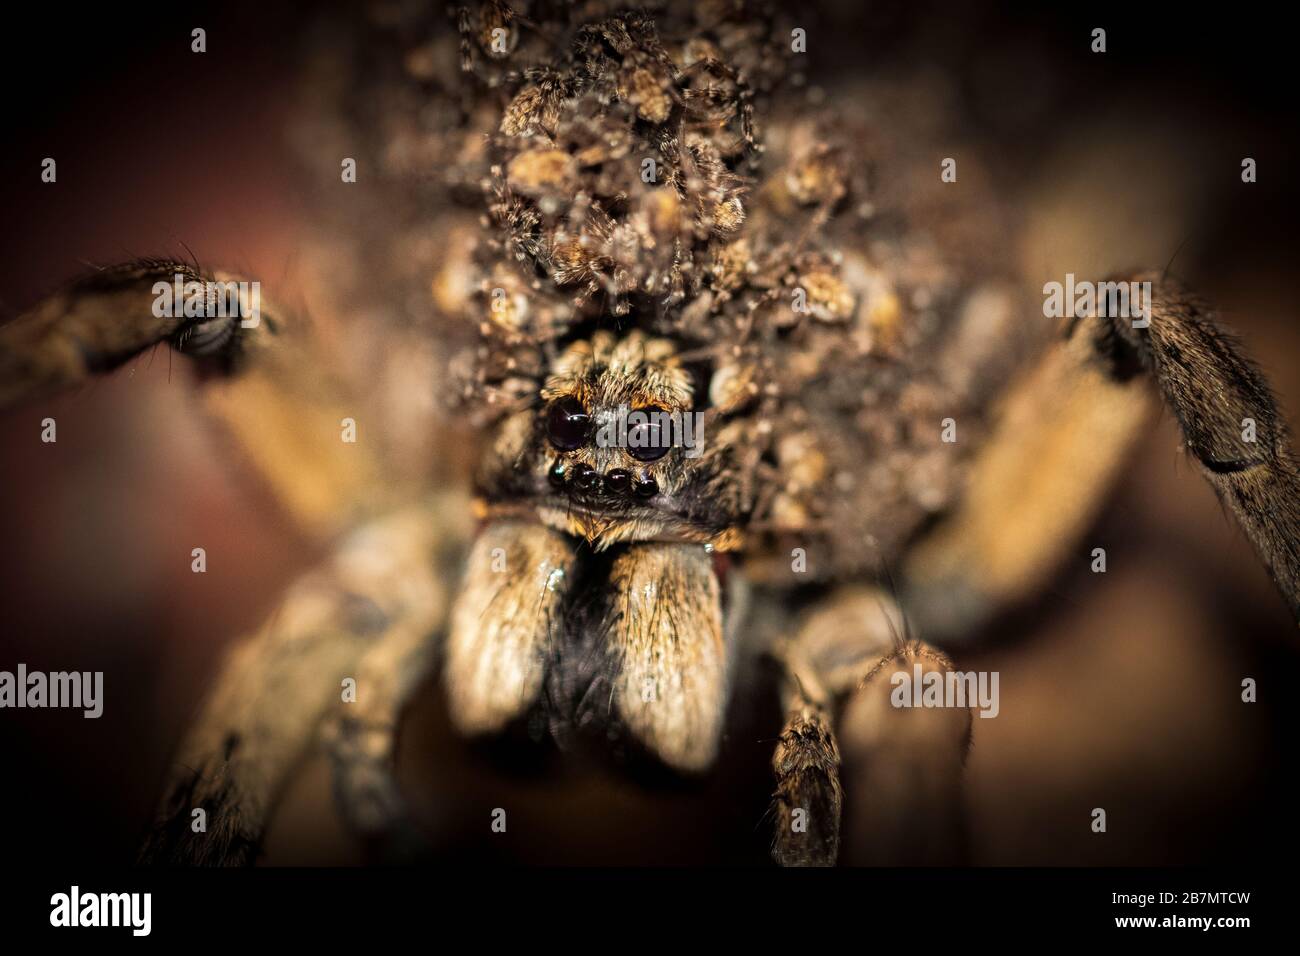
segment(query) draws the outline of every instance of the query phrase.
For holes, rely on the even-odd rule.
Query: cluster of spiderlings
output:
[[[576,26],[558,56],[552,47],[546,60],[488,76],[510,92],[491,136],[484,187],[495,232],[479,252],[483,296],[502,295],[512,307],[487,312],[492,334],[538,341],[561,336],[577,322],[602,316],[673,317],[695,300],[711,281],[720,249],[741,231],[760,147],[753,127],[754,97],[771,89],[782,75],[780,45],[767,36],[755,36],[755,24],[771,25],[751,11],[691,11],[684,5],[670,17],[627,11]],[[508,59],[518,65],[528,49],[523,43]],[[662,36],[660,24],[671,24],[672,35]]]
[[[371,151],[421,204],[411,204],[406,230],[373,246],[398,249],[379,268],[409,272],[427,301],[432,286],[437,341],[449,354],[457,413],[481,429],[526,410],[546,421],[537,395],[566,343],[603,328],[622,334],[635,327],[669,339],[703,371],[694,398],[709,411],[712,452],[701,462],[717,476],[697,494],[741,519],[751,534],[811,534],[825,528],[856,566],[903,540],[951,494],[966,445],[934,451],[933,422],[954,414],[973,438],[983,386],[995,376],[961,371],[980,364],[952,333],[979,276],[990,276],[1006,229],[980,191],[966,159],[961,188],[939,186],[935,144],[916,134],[914,84],[894,98],[877,83],[821,89],[809,82],[822,60],[790,49],[800,11],[746,2],[659,0],[648,13],[597,0],[549,4],[489,0],[440,25],[433,9],[415,5],[385,12],[404,74],[359,91],[352,120],[380,138]]]

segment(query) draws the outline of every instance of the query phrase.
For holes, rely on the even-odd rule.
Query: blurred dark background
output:
[[[973,861],[996,864],[1260,862],[1285,859],[1297,847],[1296,786],[1286,765],[1298,730],[1286,683],[1298,664],[1295,626],[1250,549],[1181,453],[1175,425],[1164,415],[1127,468],[1115,496],[1086,539],[1108,548],[1110,572],[1093,576],[1081,555],[1033,606],[1013,609],[957,654],[960,666],[1001,671],[1003,716],[980,724],[967,773]],[[230,462],[199,413],[184,365],[160,349],[79,392],[0,416],[0,668],[105,670],[106,713],[95,722],[68,711],[0,711],[0,833],[10,861],[126,862],[148,816],[168,758],[231,640],[267,617],[285,583],[317,557],[252,478]],[[1045,212],[1026,240],[1171,269],[1213,300],[1272,378],[1291,425],[1300,420],[1300,333],[1294,308],[1297,131],[1290,34],[1268,14],[1193,16],[1176,5],[899,3],[836,3],[806,14],[812,78],[832,89],[850,77],[940,76],[962,133],[981,142],[998,186]],[[6,218],[0,267],[0,309],[10,318],[87,266],[145,254],[182,254],[252,272],[291,290],[309,207],[297,158],[284,139],[298,50],[312,6],[235,3],[102,10],[71,4],[10,13],[0,58],[6,146],[0,153],[0,206]],[[415,706],[403,738],[403,783],[457,858],[488,859],[478,823],[508,788],[522,808],[510,844],[493,843],[490,859],[609,862],[762,861],[773,717],[761,707],[738,714],[724,767],[704,789],[639,790],[633,783],[557,768],[508,782],[452,740],[434,692]],[[293,786],[268,845],[268,862],[333,862],[354,850],[326,813],[328,782],[318,761]],[[1111,832],[1098,838],[1085,825],[1092,806],[1108,807]],[[1240,678],[1259,680],[1260,703],[1240,703]],[[58,186],[38,181],[42,157],[58,159]],[[40,444],[39,421],[56,416],[60,442]],[[208,574],[190,573],[190,548],[208,548]],[[429,753],[455,753],[455,773],[419,760]],[[1240,159],[1258,160],[1259,182],[1241,184]],[[190,53],[190,30],[206,28],[208,53]],[[1092,28],[1107,29],[1108,52],[1089,52]]]

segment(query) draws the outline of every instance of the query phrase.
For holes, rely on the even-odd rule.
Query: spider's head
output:
[[[697,411],[692,373],[681,363],[674,342],[633,331],[623,338],[602,330],[591,338],[571,343],[555,362],[540,390],[540,403],[498,438],[500,463],[510,463],[518,481],[510,504],[532,509],[543,523],[582,538],[598,550],[620,542],[664,540],[706,542],[726,548],[734,546],[733,517],[726,514],[718,483],[730,480],[724,464],[729,458],[723,449],[711,448],[707,414]]]

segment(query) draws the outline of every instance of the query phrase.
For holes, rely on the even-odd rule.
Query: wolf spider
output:
[[[996,227],[975,240],[946,224],[976,214],[995,224],[1012,215],[971,185],[955,200],[881,104],[870,128],[831,101],[813,105],[797,88],[788,22],[766,9],[669,1],[652,11],[612,12],[610,3],[539,4],[527,11],[493,0],[438,30],[422,5],[366,35],[369,55],[334,51],[330,69],[352,71],[336,100],[311,104],[383,161],[366,215],[346,218],[369,286],[353,302],[390,293],[403,320],[383,325],[385,382],[437,381],[458,400],[447,418],[472,425],[479,442],[470,504],[446,468],[396,469],[397,427],[350,448],[334,432],[345,417],[367,424],[393,409],[322,347],[312,325],[267,305],[253,329],[227,318],[156,317],[149,308],[155,281],[214,279],[198,263],[149,260],[94,272],[0,330],[0,402],[36,401],[166,342],[204,372],[213,406],[302,525],[339,542],[334,557],[291,588],[275,622],[234,653],[182,748],[142,856],[153,861],[251,863],[288,774],[317,734],[331,756],[339,806],[362,834],[393,834],[405,824],[393,773],[396,724],[413,691],[439,667],[452,722],[468,736],[544,730],[564,747],[594,743],[692,775],[707,774],[719,753],[739,659],[761,657],[777,667],[785,723],[774,750],[773,855],[782,864],[833,864],[839,851],[843,767],[862,796],[871,858],[881,862],[949,859],[960,823],[957,797],[973,724],[969,707],[910,710],[889,705],[892,674],[954,670],[938,647],[1034,590],[1086,526],[1147,415],[1145,372],[1181,426],[1191,458],[1244,529],[1294,612],[1300,599],[1300,485],[1294,456],[1267,384],[1201,302],[1161,273],[1134,274],[1155,290],[1148,327],[1093,312],[1053,329],[1034,321]],[[595,442],[594,425],[623,407],[701,415],[703,453],[693,458],[659,439],[628,448]],[[446,236],[441,252],[412,252],[411,236]],[[437,355],[414,375],[394,372],[425,348]],[[207,810],[207,833],[190,830],[191,810]],[[356,700],[338,702],[339,681],[353,678]],[[318,138],[310,148],[331,157],[337,144]]]

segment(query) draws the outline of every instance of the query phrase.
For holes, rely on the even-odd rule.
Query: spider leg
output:
[[[1097,350],[1117,363],[1136,360],[1150,374],[1181,427],[1190,453],[1195,457],[1204,476],[1248,536],[1296,618],[1300,620],[1300,471],[1286,426],[1264,375],[1243,354],[1236,339],[1217,324],[1215,313],[1176,282],[1153,272],[1124,278],[1124,282],[1150,282],[1152,289],[1150,319],[1144,324],[1117,317],[1091,320]]]
[[[370,840],[388,839],[401,830],[406,821],[406,810],[396,784],[394,764],[398,725],[403,710],[424,678],[432,671],[435,657],[433,644],[419,619],[393,627],[361,657],[356,669],[358,694],[355,702],[337,704],[323,726],[322,737],[332,764],[335,801],[349,826],[357,833]]]
[[[282,330],[278,316],[258,306],[259,315],[241,316],[185,317],[183,302],[173,300],[170,291],[179,284],[236,281],[231,276],[200,271],[194,264],[176,261],[147,259],[102,269],[74,281],[0,329],[0,407],[7,407],[81,384],[92,376],[112,370],[154,345],[164,342],[220,371],[230,372],[276,342]],[[166,287],[168,308],[156,308],[155,286]]]
[[[1008,391],[994,433],[977,458],[961,506],[910,552],[905,570],[905,604],[927,635],[956,640],[1002,606],[1032,595],[1046,583],[1060,559],[1089,524],[1151,413],[1152,398],[1140,372],[1147,370],[1179,424],[1200,469],[1250,539],[1294,614],[1300,617],[1300,474],[1287,430],[1264,377],[1206,307],[1176,283],[1151,272],[1122,279],[1153,284],[1150,319],[1094,316],[1074,319],[1063,340],[1047,352],[1039,364]]]
[[[434,668],[438,647],[434,637],[444,626],[449,600],[444,582],[453,579],[461,555],[448,548],[448,540],[465,540],[466,534],[449,537],[446,528],[428,518],[427,513],[446,514],[464,504],[447,496],[419,509],[397,543],[408,549],[393,566],[402,568],[401,577],[386,581],[382,593],[398,594],[404,602],[402,617],[396,618],[363,653],[356,667],[356,699],[338,701],[326,719],[321,736],[332,762],[335,800],[352,830],[374,841],[410,838],[411,832],[404,804],[396,786],[394,763],[398,726],[404,708]],[[376,547],[391,546],[390,541],[375,541]]]
[[[159,308],[159,290],[197,282],[195,294],[206,294],[212,307],[220,301],[215,283],[236,281],[225,274],[202,271],[192,264],[151,258],[99,270],[78,280],[0,328],[0,407],[36,402],[107,372],[161,343],[192,359],[204,386],[199,393],[205,409],[221,424],[223,433],[306,534],[323,539],[411,499],[392,473],[393,453],[383,429],[370,427],[375,409],[339,373],[339,362],[310,323],[290,321],[249,286],[239,293],[242,311],[204,309],[210,316],[184,316],[183,304],[173,294],[170,308]],[[347,436],[348,421],[365,430],[361,440]]]
[[[781,700],[787,716],[772,762],[777,784],[773,799],[774,826],[773,857],[781,866],[831,866],[838,859],[843,795],[840,779],[841,756],[832,724],[833,696],[821,681],[820,676],[793,644],[788,644],[777,652],[785,671]]]
[[[391,757],[391,741],[375,747],[371,737],[363,758],[347,760],[347,745],[370,733],[391,734],[392,718],[416,675],[395,675],[392,666],[419,659],[418,645],[439,632],[445,608],[447,568],[439,568],[436,551],[444,532],[436,516],[444,510],[434,504],[391,515],[356,530],[325,565],[299,579],[289,590],[281,607],[255,636],[235,649],[181,747],[152,827],[141,851],[142,862],[202,865],[247,865],[255,861],[276,798],[332,706],[358,708],[346,718],[334,717],[343,732],[332,735],[336,762],[342,764],[344,810],[365,823],[377,820],[365,801],[387,785],[375,785],[372,771]],[[350,678],[355,702],[348,703]]]
[[[961,775],[972,729],[969,707],[902,708],[893,704],[894,674],[949,672],[952,663],[928,645],[905,637],[901,614],[890,598],[874,588],[844,588],[808,614],[794,639],[778,647],[775,653],[785,672],[783,699],[788,717],[772,763],[776,774],[774,858],[783,865],[833,865],[841,843],[840,807],[847,793],[849,830],[844,841],[854,854],[873,864],[910,864],[949,861],[960,856],[962,844]],[[841,708],[837,731],[831,723],[838,703]]]
[[[1088,328],[1080,323],[1062,341],[1052,344],[1035,364],[1011,384],[996,411],[994,429],[977,454],[959,507],[907,553],[902,586],[904,605],[922,634],[942,642],[961,640],[997,610],[1039,592],[1047,584],[1058,563],[1091,523],[1135,440],[1150,419],[1154,403],[1140,379],[1122,376],[1099,354]]]
[[[473,36],[473,29],[471,23],[471,14],[468,6],[462,5],[456,9],[460,64],[463,73],[474,73]]]

